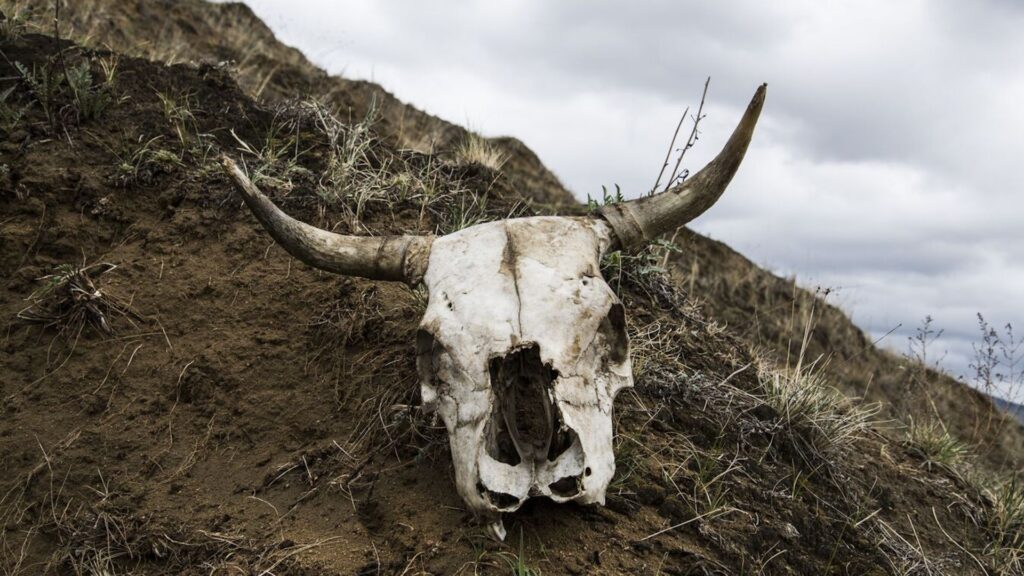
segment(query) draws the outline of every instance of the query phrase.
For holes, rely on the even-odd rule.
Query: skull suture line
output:
[[[760,86],[735,131],[719,155],[700,172],[659,194],[603,207],[598,215],[587,217],[530,217],[480,224],[436,239],[428,236],[356,237],[331,233],[294,220],[271,203],[227,156],[223,164],[255,216],[288,253],[313,266],[341,274],[426,285],[430,298],[416,339],[417,363],[425,408],[438,411],[448,430],[458,492],[471,510],[491,520],[495,534],[504,537],[500,514],[516,510],[528,497],[544,495],[558,502],[602,503],[615,470],[611,406],[618,391],[633,384],[623,308],[600,274],[599,263],[607,249],[636,249],[702,214],[721,196],[743,159],[763,104],[766,87]]]

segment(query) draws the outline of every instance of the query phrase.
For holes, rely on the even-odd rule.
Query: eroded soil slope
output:
[[[484,166],[400,149],[386,134],[375,138],[374,125],[338,120],[340,110],[307,102],[257,102],[237,86],[230,67],[162,64],[85,49],[38,34],[3,39],[0,90],[18,118],[2,126],[0,142],[0,316],[9,322],[0,345],[0,457],[6,468],[2,486],[0,564],[8,573],[293,574],[507,573],[519,566],[550,574],[831,573],[900,573],[919,568],[958,574],[1012,569],[998,506],[959,476],[873,431],[862,412],[805,379],[759,362],[745,342],[707,317],[686,294],[648,264],[655,254],[608,258],[604,272],[627,306],[636,370],[636,389],[617,400],[617,473],[605,508],[534,502],[506,520],[508,543],[494,543],[474,524],[455,493],[446,438],[436,424],[419,413],[413,347],[416,325],[427,295],[404,286],[331,276],[298,264],[273,243],[233,194],[215,159],[224,151],[243,161],[258,184],[292,215],[323,227],[350,233],[444,233],[473,223],[545,209],[525,204],[514,178]],[[118,297],[137,317],[107,313],[113,334],[73,319],[27,323],[17,317],[26,307],[69,302],[38,279],[99,261],[118,266],[95,279],[103,298]],[[792,391],[810,385],[823,401],[811,409],[791,412]]]
[[[997,411],[988,399],[944,375],[930,371],[875,347],[844,313],[791,281],[772,275],[720,243],[684,230],[674,238],[682,250],[672,256],[674,278],[699,298],[709,315],[756,349],[773,354],[778,361],[792,363],[799,350],[805,324],[815,310],[808,360],[822,359],[831,381],[849,396],[883,404],[881,417],[895,421],[893,437],[903,437],[902,427],[911,417],[941,422],[956,438],[973,446],[981,466],[996,473],[1020,469],[1024,456],[1024,428]],[[298,50],[282,44],[248,7],[240,3],[213,4],[202,0],[84,0],[62,5],[60,31],[89,46],[110,49],[164,63],[201,62],[213,65],[230,61],[232,74],[244,93],[271,103],[290,102],[300,95],[315,98],[330,107],[343,122],[357,123],[372,115],[375,133],[391,148],[430,153],[442,158],[454,158],[463,144],[477,138],[464,129],[408,105],[373,83],[330,76],[307,60]],[[527,146],[510,137],[486,141],[502,159],[500,172],[517,197],[541,210],[578,211],[581,207]],[[22,0],[0,0],[0,7],[32,29],[53,30],[52,4]]]

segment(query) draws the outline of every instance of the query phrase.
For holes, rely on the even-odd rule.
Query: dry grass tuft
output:
[[[52,274],[40,278],[43,286],[34,291],[27,299],[32,303],[17,314],[17,318],[25,322],[42,325],[47,328],[56,328],[59,334],[77,337],[85,325],[90,325],[108,335],[114,333],[110,322],[112,318],[123,318],[134,324],[133,320],[142,320],[131,308],[131,304],[96,287],[95,280],[115,269],[115,265],[108,263],[99,263],[87,266],[59,265]]]
[[[964,458],[969,452],[967,445],[951,435],[945,425],[940,421],[931,419],[922,421],[911,418],[907,430],[907,441],[911,450],[923,458],[927,467],[938,465],[951,469],[962,462]]]
[[[882,408],[876,404],[855,404],[846,396],[828,384],[823,368],[817,361],[808,364],[805,357],[815,321],[813,304],[806,317],[800,351],[793,366],[788,363],[781,366],[760,360],[758,368],[758,377],[764,402],[776,412],[780,426],[792,432],[798,448],[805,448],[814,456],[820,457],[829,452],[847,448],[856,440],[869,432],[874,418]]]
[[[349,124],[342,123],[328,108],[316,101],[308,101],[304,104],[315,119],[315,125],[326,138],[328,152],[325,167],[317,184],[317,194],[328,204],[347,202],[355,207],[352,209],[354,221],[359,221],[368,202],[382,195],[387,186],[387,167],[373,168],[372,152],[379,140],[373,128],[378,119],[379,111],[375,102],[371,104],[362,120]]]
[[[1015,574],[1024,574],[1024,485],[1016,475],[1009,479],[995,483],[983,491],[991,502],[991,507],[987,510],[986,525],[992,537],[992,542],[983,552],[990,565],[1001,571],[996,573]]]
[[[494,171],[499,171],[508,160],[508,155],[492,142],[476,134],[471,133],[454,149],[454,157],[456,162],[461,165],[475,165],[484,167]]]
[[[811,449],[813,453],[818,454],[850,446],[855,440],[868,432],[873,418],[878,411],[878,406],[856,406],[851,404],[846,396],[829,386],[820,370],[799,365],[794,369],[763,364],[758,369],[759,380],[762,387],[763,401],[777,413],[780,426],[792,431],[802,446]]]
[[[916,532],[906,535],[902,534],[890,524],[879,519],[873,522],[872,532],[879,549],[888,563],[889,573],[901,576],[907,576],[945,574],[953,574],[949,570],[957,566],[948,558],[944,558],[925,550]]]

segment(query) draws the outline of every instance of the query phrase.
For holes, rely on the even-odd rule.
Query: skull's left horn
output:
[[[723,193],[739,167],[751,139],[765,99],[766,84],[762,84],[757,90],[738,126],[719,155],[699,172],[678,185],[658,194],[629,201],[604,206],[599,213],[613,228],[619,248],[627,250],[638,248],[667,232],[674,230],[697,217],[713,205]]]
[[[330,272],[379,280],[404,281],[412,285],[418,284],[426,271],[432,236],[403,236],[365,237],[336,234],[301,222],[287,215],[271,202],[250,180],[234,161],[222,155],[223,166],[241,194],[246,204],[271,235],[288,253],[307,264]]]

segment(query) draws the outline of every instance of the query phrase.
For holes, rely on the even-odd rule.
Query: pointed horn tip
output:
[[[766,97],[767,83],[762,83],[756,90],[754,95],[751,100],[750,104],[748,106],[748,113],[755,111],[759,112],[763,105]]]
[[[237,163],[231,158],[226,154],[221,154],[219,158],[220,162],[223,167],[229,174],[232,173],[239,172],[240,170]]]
[[[751,139],[762,110],[766,96],[767,83],[762,83],[757,89],[727,145],[723,152],[733,149],[737,145],[741,146],[744,150]]]
[[[234,183],[236,191],[244,198],[264,198],[262,192],[256,187],[238,164],[226,154],[221,154],[219,159],[229,179]]]

